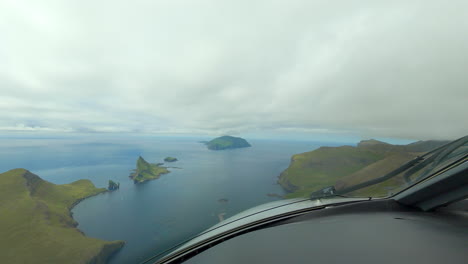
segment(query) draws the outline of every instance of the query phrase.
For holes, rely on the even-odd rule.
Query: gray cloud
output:
[[[266,132],[291,133],[352,133],[368,136],[415,138],[450,138],[462,136],[467,133],[466,111],[468,99],[468,21],[466,1],[257,1],[91,1],[7,1],[0,4],[0,130],[137,132],[170,133],[205,133],[209,134]]]

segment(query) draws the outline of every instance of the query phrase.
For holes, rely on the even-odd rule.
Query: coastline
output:
[[[110,258],[114,255],[125,245],[125,241],[121,240],[111,241],[101,240],[105,242],[100,251],[89,259],[89,263],[107,263]],[[74,201],[72,203],[68,208],[69,212],[69,216],[70,216],[73,222],[73,227],[70,227],[75,229],[84,236],[88,238],[92,238],[88,236],[82,231],[78,228],[79,224],[73,217],[73,211],[72,213],[73,208],[85,199],[99,195],[110,192],[110,191],[104,188],[96,188],[98,192],[88,195],[84,197],[78,198]]]

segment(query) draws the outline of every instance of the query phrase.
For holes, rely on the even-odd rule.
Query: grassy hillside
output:
[[[282,172],[279,178],[279,183],[289,194],[286,195],[287,198],[307,196],[312,192],[316,191],[328,186],[334,186],[338,190],[382,176],[427,151],[447,143],[442,141],[422,141],[406,145],[393,145],[375,140],[366,140],[361,142],[355,147],[350,146],[332,147],[322,147],[314,151],[293,155],[290,165],[286,170]],[[362,195],[378,195],[385,195],[386,192],[380,190],[388,185],[397,184],[397,179],[380,184],[380,188],[368,188],[366,193],[361,192]]]
[[[140,156],[137,161],[135,171],[129,177],[133,179],[134,183],[141,183],[150,180],[159,178],[161,174],[166,174],[170,172],[166,167],[161,167],[157,164],[151,164],[149,163]]]
[[[38,176],[24,169],[16,169],[0,174],[0,262],[5,263],[105,263],[108,257],[124,245],[124,241],[116,241],[110,242],[87,237],[76,228],[77,224],[71,216],[70,209],[82,199],[107,191],[103,189],[98,189],[88,180],[80,180],[70,184],[56,185],[43,180]]]
[[[407,162],[415,158],[418,153],[412,153],[398,152],[389,155],[382,159],[369,165],[354,173],[342,177],[338,180],[334,186],[338,190],[346,188],[375,178],[374,175],[384,175],[403,165]]]
[[[292,192],[286,197],[294,197],[307,195],[316,190],[332,185],[340,178],[344,175],[348,175],[358,171],[363,168],[385,157],[382,153],[376,152],[370,150],[348,146],[340,147],[322,147],[313,151],[294,155],[291,160],[290,166],[280,174],[279,182],[288,192]]]
[[[223,136],[214,139],[206,143],[205,143],[210,150],[220,150],[229,149],[240,148],[249,147],[251,146],[245,139],[237,137],[227,136]]]

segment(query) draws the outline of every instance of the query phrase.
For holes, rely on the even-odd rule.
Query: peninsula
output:
[[[313,192],[329,186],[334,186],[337,191],[384,175],[401,166],[407,162],[421,155],[430,150],[448,143],[447,141],[420,141],[406,145],[394,145],[372,139],[361,141],[357,146],[321,147],[315,150],[309,152],[293,155],[289,167],[280,174],[278,182],[288,193],[285,197],[288,198],[307,196]],[[387,192],[385,188],[394,185],[399,185],[397,181],[403,180],[397,177],[386,182],[383,182],[370,188],[360,191],[356,195],[386,196]]]
[[[226,136],[223,136],[216,138],[206,143],[205,143],[208,149],[213,150],[220,150],[231,149],[240,148],[251,147],[251,146],[245,139],[238,137]]]
[[[160,175],[169,173],[170,171],[165,167],[159,166],[162,164],[153,164],[149,163],[140,156],[137,161],[135,170],[129,177],[133,180],[135,184],[137,183],[141,183],[149,180],[156,179],[160,177]]]
[[[86,237],[81,231],[76,228],[78,224],[71,216],[71,208],[85,198],[105,192],[105,188],[97,188],[88,180],[80,180],[69,184],[55,185],[24,169],[15,169],[0,174],[0,235],[0,248],[4,249],[1,259],[1,263],[106,263],[109,257],[124,246],[124,241],[106,241],[94,238]]]

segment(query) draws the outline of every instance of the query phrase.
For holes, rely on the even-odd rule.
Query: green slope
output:
[[[383,154],[369,150],[348,146],[340,147],[322,147],[316,150],[310,152],[293,155],[290,166],[280,174],[279,182],[286,191],[293,193],[286,196],[293,197],[307,195],[312,192],[328,186],[332,185],[340,178],[344,175],[349,175],[379,160],[385,158]]]
[[[214,139],[206,143],[205,143],[208,149],[213,150],[221,150],[238,148],[251,147],[251,146],[245,139],[238,137],[227,136],[223,136]]]
[[[161,174],[166,174],[170,172],[166,167],[161,167],[157,164],[151,164],[149,163],[140,156],[137,161],[135,171],[129,177],[133,179],[134,183],[141,183],[150,180],[159,178]]]
[[[124,245],[124,241],[116,241],[110,242],[87,237],[76,228],[77,224],[71,216],[70,209],[82,199],[107,191],[103,188],[98,189],[88,180],[80,180],[70,184],[56,185],[43,180],[38,176],[24,169],[16,169],[0,174],[0,263],[105,263],[109,256],[118,250]]]
[[[393,145],[375,140],[363,140],[355,147],[350,146],[332,147],[322,147],[313,151],[294,155],[288,168],[281,173],[278,182],[288,193],[286,198],[308,196],[310,193],[332,185],[338,190],[372,179],[382,176],[395,169],[422,153],[447,143],[443,141],[422,141],[406,145]],[[398,184],[398,179],[393,179],[374,188],[369,188],[364,192],[358,193],[361,195],[386,195],[386,191],[382,191],[383,187]]]
[[[396,152],[398,153],[388,154],[385,158],[371,164],[352,174],[342,177],[336,182],[335,187],[338,191],[339,190],[359,184],[375,178],[374,175],[379,175],[381,176],[391,172],[396,168],[400,167],[417,156],[418,153],[414,153]]]

